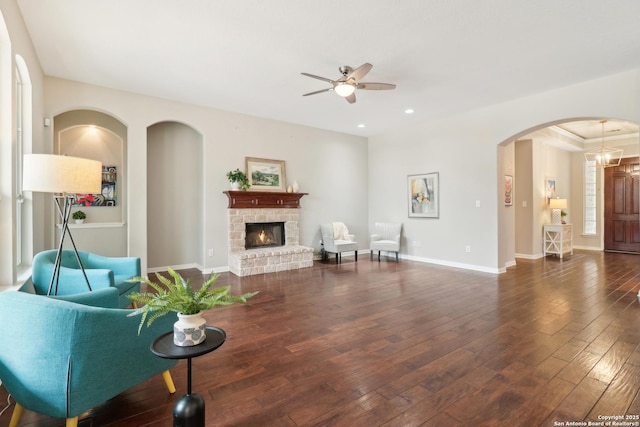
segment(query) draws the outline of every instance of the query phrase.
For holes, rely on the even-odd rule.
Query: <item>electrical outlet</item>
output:
[[[465,251],[466,253],[470,253],[471,251],[471,246],[467,245],[466,247],[465,245]]]
[[[209,249],[208,254],[209,257],[214,256],[214,251],[213,249]]]

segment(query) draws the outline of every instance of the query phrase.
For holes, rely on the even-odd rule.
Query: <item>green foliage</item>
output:
[[[230,171],[227,173],[227,177],[230,182],[237,182],[240,184],[240,188],[243,190],[247,190],[250,186],[247,176],[241,171],[238,168],[234,171]]]
[[[148,327],[158,318],[172,311],[187,315],[193,314],[219,306],[231,305],[235,303],[246,304],[248,300],[259,292],[248,293],[241,295],[230,295],[231,286],[220,287],[211,289],[212,284],[218,279],[219,274],[212,274],[199,290],[195,290],[191,285],[191,279],[186,280],[179,274],[169,267],[168,271],[174,282],[156,272],[156,277],[159,283],[151,281],[150,279],[138,276],[127,281],[132,282],[142,282],[153,288],[156,292],[139,293],[135,292],[127,297],[137,303],[139,307],[131,312],[128,316],[142,315],[138,331],[139,334],[146,319]]]
[[[83,211],[79,210],[77,211],[76,211],[72,214],[72,218],[75,220],[78,219],[78,220],[82,219],[86,219],[86,215]]]

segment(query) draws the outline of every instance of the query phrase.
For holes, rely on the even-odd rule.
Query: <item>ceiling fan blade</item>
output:
[[[333,90],[333,88],[328,88],[324,89],[308,93],[302,95],[302,96],[306,96],[313,95],[329,91]]]
[[[348,79],[351,78],[355,79],[357,81],[363,77],[371,70],[372,66],[373,65],[369,63],[365,63],[350,73],[347,77]]]
[[[357,89],[372,90],[388,90],[395,89],[396,85],[394,84],[382,83],[368,83],[362,82],[364,83],[358,83],[357,85]]]
[[[327,78],[303,72],[301,74],[309,77],[327,82],[333,84],[335,84],[335,81],[332,80]]]
[[[355,92],[350,95],[344,98],[346,99],[348,103],[352,104],[356,102],[356,99]]]

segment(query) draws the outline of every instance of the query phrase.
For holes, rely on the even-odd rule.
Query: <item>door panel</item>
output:
[[[604,234],[605,250],[640,253],[640,163],[638,158],[622,159],[620,166],[605,169],[605,191]]]

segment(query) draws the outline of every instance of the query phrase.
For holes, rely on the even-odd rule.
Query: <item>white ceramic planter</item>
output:
[[[192,346],[199,344],[205,340],[206,336],[205,330],[206,322],[200,312],[192,315],[184,315],[178,312],[178,320],[174,324],[174,345],[183,347]]]

